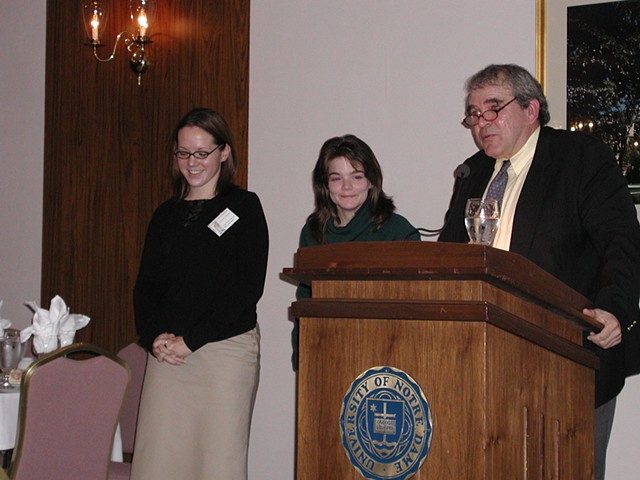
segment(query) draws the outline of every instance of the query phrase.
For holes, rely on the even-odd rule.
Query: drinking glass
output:
[[[484,201],[479,198],[473,198],[467,200],[465,212],[465,224],[471,243],[491,246],[494,240],[499,224],[500,213],[499,208],[499,204],[497,200]]]
[[[23,345],[20,340],[20,336],[5,336],[0,339],[0,370],[2,373],[2,382],[0,385],[0,390],[11,390],[16,388],[10,384],[9,377],[11,370],[17,368],[24,352]]]

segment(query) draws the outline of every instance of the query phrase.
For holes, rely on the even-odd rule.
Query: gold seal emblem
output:
[[[343,446],[352,464],[365,478],[375,480],[385,479],[402,480],[413,476],[425,460],[431,444],[432,424],[431,412],[425,396],[419,385],[404,371],[388,366],[370,368],[360,375],[351,385],[343,401],[340,422]]]

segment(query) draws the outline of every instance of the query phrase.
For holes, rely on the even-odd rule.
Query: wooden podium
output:
[[[430,451],[413,479],[464,480],[593,479],[594,378],[599,359],[582,345],[583,330],[600,330],[581,310],[591,302],[521,256],[484,246],[425,242],[353,242],[298,249],[293,268],[284,268],[283,277],[312,286],[313,297],[292,303],[291,315],[300,321],[297,399],[296,478],[313,480],[362,478],[344,449],[339,421],[344,398],[355,379],[372,367],[389,366],[407,373],[422,389],[430,407],[433,420]]]

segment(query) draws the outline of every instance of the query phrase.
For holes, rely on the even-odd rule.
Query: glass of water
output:
[[[484,201],[479,198],[472,198],[467,200],[465,212],[465,224],[471,243],[475,244],[492,246],[499,224],[500,214],[498,201],[494,200]]]
[[[16,388],[10,384],[9,380],[10,370],[17,368],[17,367],[24,353],[23,345],[20,340],[20,336],[5,336],[0,338],[0,370],[2,374],[2,380],[0,383],[0,391],[7,390],[12,390]]]

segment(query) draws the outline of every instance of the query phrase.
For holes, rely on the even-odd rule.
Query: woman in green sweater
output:
[[[301,232],[300,247],[322,244],[356,241],[420,240],[419,232],[403,217],[395,213],[395,206],[392,198],[386,195],[382,187],[383,180],[381,168],[372,150],[364,141],[350,134],[329,139],[323,145],[314,169],[312,178],[315,201],[315,208]]]
[[[348,134],[330,139],[323,144],[313,171],[312,180],[315,202],[315,209],[308,218],[301,232],[299,246],[302,247],[343,242],[364,241],[387,241],[420,240],[420,233],[407,219],[395,212],[396,208],[392,199],[382,189],[383,180],[381,168],[372,150],[364,141],[353,135]],[[292,336],[294,352],[292,359],[294,370],[297,370],[298,325],[296,319]],[[300,284],[296,292],[297,299],[311,297],[310,286]]]

